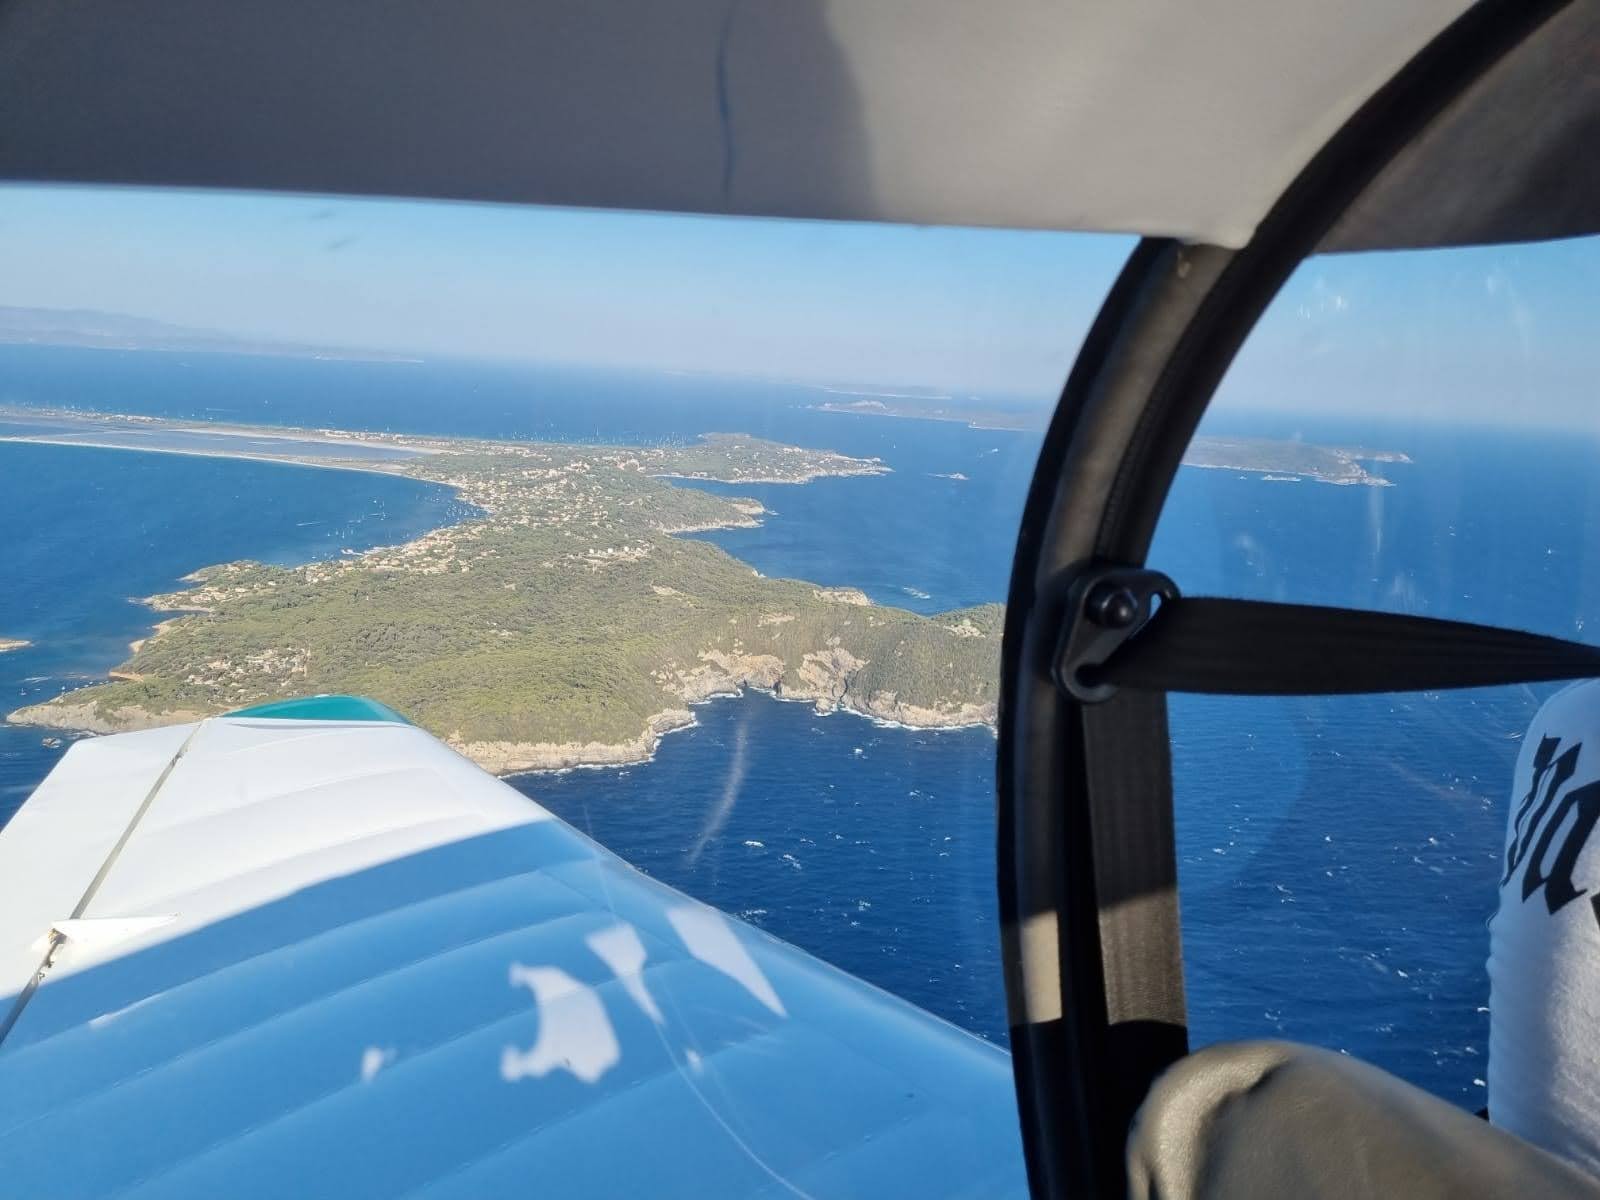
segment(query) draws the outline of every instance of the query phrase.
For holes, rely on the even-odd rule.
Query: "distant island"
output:
[[[1193,439],[1182,460],[1184,466],[1208,469],[1224,469],[1259,474],[1270,480],[1287,481],[1304,480],[1338,485],[1393,486],[1392,481],[1368,470],[1362,463],[1410,463],[1411,459],[1402,452],[1367,449],[1330,447],[1290,440],[1199,436]]]
[[[1321,446],[1297,440],[1201,435],[1193,439],[1182,460],[1184,466],[1208,469],[1226,469],[1258,474],[1270,481],[1310,481],[1342,485],[1391,486],[1393,482],[1365,468],[1362,463],[1388,462],[1410,463],[1408,455],[1395,451]],[[844,414],[958,422],[977,429],[1043,432],[1051,415],[1049,408],[1003,408],[980,403],[958,402],[949,397],[893,396],[883,395],[825,401],[813,407],[818,411]],[[959,474],[940,477],[960,479]]]
[[[400,545],[289,568],[240,561],[205,567],[189,578],[192,587],[145,601],[170,617],[132,648],[111,679],[11,713],[9,721],[96,733],[146,728],[294,695],[347,691],[373,696],[400,710],[487,768],[501,773],[636,761],[650,756],[662,733],[694,722],[690,705],[747,688],[911,727],[994,725],[1002,608],[994,603],[928,617],[872,603],[860,591],[764,577],[714,545],[675,534],[757,524],[763,505],[665,482],[668,478],[799,485],[821,477],[883,474],[882,462],[720,433],[682,446],[585,446],[214,425],[33,410],[0,412],[0,437],[256,458],[395,474],[451,486],[482,514]]]
[[[28,647],[31,643],[28,640],[7,638],[0,637],[0,653],[18,650]]]
[[[840,396],[811,406],[817,411],[850,415],[878,416],[956,422],[975,429],[1042,432],[1047,425],[1051,410],[1034,406],[1005,407],[1000,405],[977,403],[945,396],[883,395],[864,394],[840,389],[827,389]]]

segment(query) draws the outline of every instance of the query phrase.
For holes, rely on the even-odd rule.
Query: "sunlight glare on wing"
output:
[[[530,1076],[541,1077],[556,1069],[566,1069],[582,1082],[595,1083],[620,1060],[620,1046],[602,1002],[596,992],[557,967],[529,967],[514,962],[509,970],[512,986],[527,986],[532,992],[539,1012],[540,1024],[536,1043],[524,1053],[508,1046],[502,1054],[501,1075],[506,1082],[515,1082]]]
[[[694,957],[726,975],[745,988],[761,1003],[778,1016],[787,1016],[786,1009],[772,985],[721,913],[701,905],[681,905],[668,910],[667,916],[688,950]]]

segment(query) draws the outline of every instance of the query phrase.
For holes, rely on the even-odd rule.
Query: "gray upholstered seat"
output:
[[[1128,1141],[1129,1189],[1135,1200],[1240,1200],[1244,1198],[1403,1197],[1407,1199],[1509,1197],[1600,1198],[1600,1181],[1482,1120],[1372,1066],[1343,1055],[1282,1042],[1258,1041],[1211,1046],[1178,1062],[1158,1080],[1139,1112]]]

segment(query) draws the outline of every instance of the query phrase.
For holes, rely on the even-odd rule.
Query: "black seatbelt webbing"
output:
[[[1112,1065],[1102,1101],[1108,1119],[1126,1129],[1143,1098],[1149,1080],[1188,1051],[1174,824],[1171,802],[1171,766],[1164,694],[1127,690],[1105,703],[1083,709],[1083,746],[1092,820],[1091,835],[1107,1028],[1104,1052]]]
[[[1570,641],[1495,627],[1390,613],[1242,600],[1185,597],[1163,601],[1153,616],[1098,665],[1082,668],[1085,682],[1133,690],[1245,695],[1319,695],[1432,690],[1600,677],[1600,648]]]
[[[1127,1128],[1152,1078],[1187,1050],[1166,692],[1248,695],[1314,695],[1426,690],[1600,677],[1600,647],[1489,626],[1378,612],[1241,600],[1181,597],[1170,579],[1148,569],[1110,565],[1086,571],[1072,588],[1054,669],[1058,684],[1083,703],[1080,719],[1105,1005],[1107,1078],[1118,1081],[1101,1100],[1109,1127]]]

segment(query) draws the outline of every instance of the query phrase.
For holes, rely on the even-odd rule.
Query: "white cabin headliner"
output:
[[[1468,6],[1465,0],[1231,0],[1210,5],[1149,0],[733,0],[454,0],[361,0],[333,5],[302,0],[133,0],[112,6],[17,0],[0,9],[0,178],[368,193],[684,212],[1149,233],[1238,247],[1314,153],[1363,102]]]

